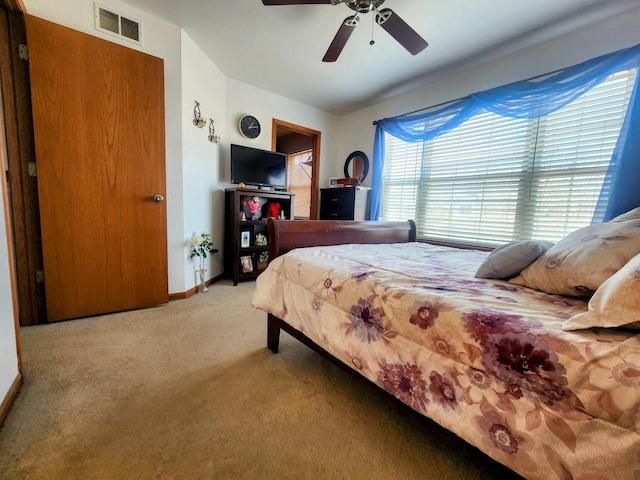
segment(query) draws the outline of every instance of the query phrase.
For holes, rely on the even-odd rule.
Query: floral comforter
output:
[[[286,321],[320,346],[416,410],[445,427],[526,478],[640,479],[640,335],[618,330],[563,332],[561,322],[588,308],[584,300],[550,295],[501,281],[474,279],[474,274],[487,253],[415,243],[383,245],[346,245],[298,249],[274,260],[258,278],[252,305]]]

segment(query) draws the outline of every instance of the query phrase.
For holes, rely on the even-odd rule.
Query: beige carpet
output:
[[[504,471],[482,457],[476,457],[453,445],[368,385],[352,377],[283,332],[280,353],[275,355],[265,348],[266,315],[249,306],[255,283],[247,282],[234,287],[227,280],[213,285],[209,292],[154,308],[22,329],[25,382],[0,432],[0,479],[457,479],[505,478]]]

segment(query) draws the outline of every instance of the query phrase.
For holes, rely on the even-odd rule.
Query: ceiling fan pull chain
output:
[[[371,16],[372,20],[371,26],[372,24],[371,31],[371,36],[370,45],[374,45],[375,43],[373,36],[374,38],[374,32],[375,16]]]

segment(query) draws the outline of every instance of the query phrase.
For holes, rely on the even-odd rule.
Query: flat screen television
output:
[[[230,144],[230,151],[231,175],[231,182],[235,184],[243,183],[248,186],[269,187],[281,189],[286,189],[288,185],[287,155],[283,153],[268,151],[240,145]]]

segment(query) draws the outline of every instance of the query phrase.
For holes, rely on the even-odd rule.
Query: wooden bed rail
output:
[[[323,246],[353,243],[366,244],[392,243],[411,242],[416,241],[416,225],[412,219],[405,222],[348,221],[326,220],[279,220],[268,218],[269,242],[269,261],[295,248],[311,246]]]

